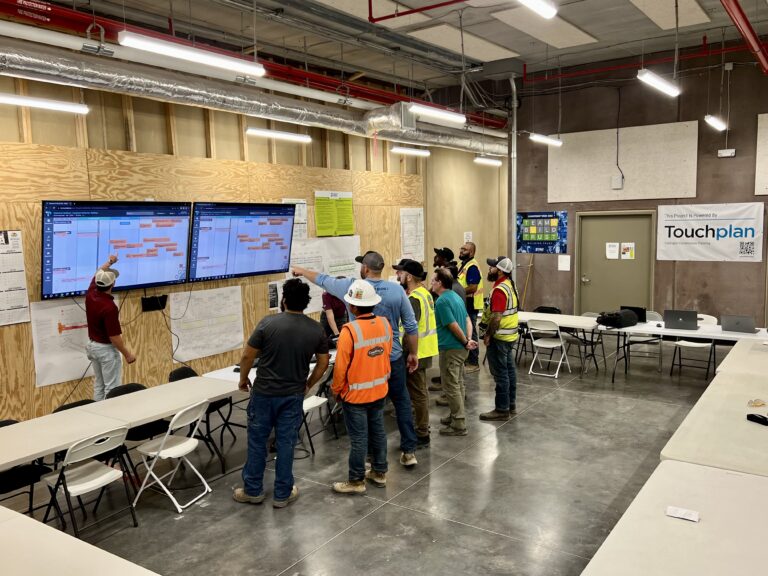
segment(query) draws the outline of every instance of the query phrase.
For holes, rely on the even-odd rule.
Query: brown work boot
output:
[[[365,494],[366,490],[365,480],[361,480],[359,481],[354,481],[338,482],[334,483],[332,487],[335,492],[345,494]]]
[[[382,472],[378,472],[371,470],[367,470],[365,474],[365,478],[370,481],[377,486],[382,488],[386,486],[386,474]]]
[[[480,414],[479,419],[485,421],[504,421],[509,420],[510,416],[510,411],[500,411],[495,409],[485,413]]]
[[[445,395],[441,395],[440,397],[436,399],[436,402],[437,406],[449,406],[449,403],[447,398]]]

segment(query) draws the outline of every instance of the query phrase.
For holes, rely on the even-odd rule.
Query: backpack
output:
[[[601,312],[597,319],[597,323],[610,328],[623,328],[636,325],[638,322],[638,318],[635,312],[631,310],[617,310],[619,311],[607,312]]]

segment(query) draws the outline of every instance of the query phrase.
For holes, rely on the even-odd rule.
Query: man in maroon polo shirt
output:
[[[88,331],[90,340],[86,348],[88,358],[91,362],[94,369],[94,401],[103,400],[108,392],[121,384],[121,352],[128,364],[135,362],[136,356],[124,345],[119,318],[119,312],[111,292],[120,273],[111,267],[117,260],[117,256],[111,255],[108,261],[98,269],[87,291],[85,300]]]

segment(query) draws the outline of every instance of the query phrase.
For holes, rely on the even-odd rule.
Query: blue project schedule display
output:
[[[122,290],[187,282],[188,245],[191,203],[139,202],[43,201],[42,266],[42,299],[80,295],[85,293],[97,268],[114,253],[119,260],[116,266],[120,274],[114,290]]]
[[[295,211],[295,205],[219,203],[195,203],[193,212],[190,253],[189,278],[191,282],[287,272],[289,268]]]

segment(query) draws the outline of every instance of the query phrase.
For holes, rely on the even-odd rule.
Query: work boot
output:
[[[283,508],[298,499],[299,493],[297,486],[294,485],[288,498],[281,500],[273,499],[273,508]]]
[[[451,426],[447,426],[440,429],[439,434],[446,436],[466,436],[468,432],[466,428],[460,429],[454,428]]]
[[[450,425],[452,421],[452,417],[449,415],[444,417],[443,416],[440,420],[440,423],[444,425]]]
[[[418,462],[414,453],[407,453],[403,452],[400,457],[399,462],[404,466],[408,468],[415,466]]]
[[[424,436],[417,436],[417,448],[422,448],[429,447],[430,445],[430,438],[429,434]]]
[[[448,398],[444,395],[442,395],[436,399],[436,402],[437,406],[449,406]]]
[[[495,409],[485,413],[480,414],[479,419],[485,421],[507,421],[510,417],[510,411],[500,411]]]
[[[465,374],[469,374],[477,372],[480,370],[480,366],[477,364],[465,364],[464,371]]]
[[[332,487],[335,492],[345,494],[366,494],[366,487],[364,479],[359,481],[354,481],[338,482],[334,483]]]
[[[442,391],[443,389],[440,376],[436,376],[431,379],[432,384],[429,384],[428,389],[430,391]]]
[[[251,496],[247,494],[243,488],[235,488],[233,495],[233,499],[240,503],[261,504],[265,499],[265,495],[263,492],[259,495],[255,496]]]
[[[368,470],[365,474],[365,478],[373,483],[377,486],[382,488],[386,486],[386,474],[382,472],[377,472],[372,470]]]

